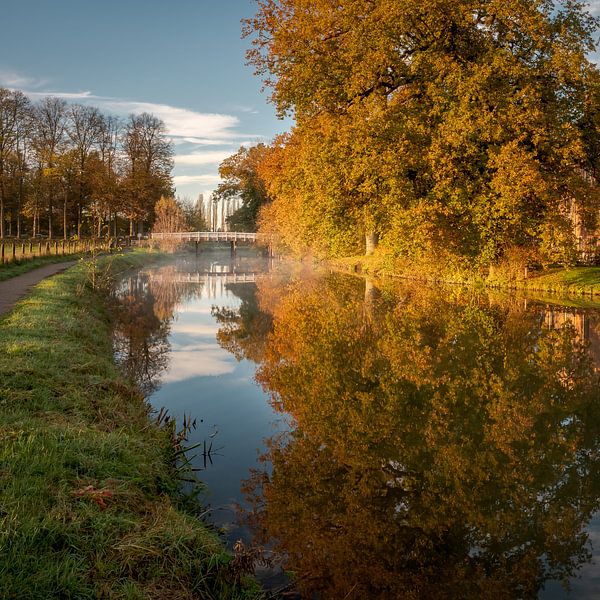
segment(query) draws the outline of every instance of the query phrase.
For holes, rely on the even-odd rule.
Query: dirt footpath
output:
[[[77,263],[77,261],[72,261],[55,264],[50,264],[4,281],[0,282],[0,315],[2,315],[12,308],[17,301],[26,296],[29,290],[44,279],[63,271]]]

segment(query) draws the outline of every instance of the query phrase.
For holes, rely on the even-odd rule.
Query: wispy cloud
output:
[[[215,185],[219,183],[222,179],[216,174],[203,174],[201,175],[179,175],[174,177],[174,182],[176,186],[194,184],[198,184]]]
[[[600,15],[600,0],[590,0],[588,3],[588,7],[590,12],[595,15]]]
[[[230,108],[235,112],[239,112],[251,114],[259,114],[259,111],[257,110],[253,107],[242,105],[235,105]]]
[[[25,93],[32,98],[42,98],[48,96],[53,96],[65,99],[66,100],[91,100],[98,101],[102,100],[102,97],[96,96],[90,91],[71,92],[51,91],[37,91],[39,92],[25,90]]]
[[[209,139],[233,135],[232,129],[239,124],[239,120],[236,116],[216,113],[203,113],[164,104],[108,99],[101,99],[100,105],[104,108],[113,112],[121,114],[149,112],[153,114],[164,121],[169,135],[177,137],[197,137]]]
[[[193,137],[177,137],[173,137],[173,142],[178,145],[183,144],[189,144],[203,146],[218,145],[222,146],[235,144],[236,142],[231,139],[216,139]]]
[[[208,151],[206,152],[200,152],[188,154],[179,154],[174,157],[176,166],[190,166],[211,165],[218,164],[231,155],[231,151]]]
[[[47,84],[47,80],[31,78],[32,77],[27,77],[13,71],[0,69],[0,86],[19,89],[25,88],[34,89],[41,87]]]

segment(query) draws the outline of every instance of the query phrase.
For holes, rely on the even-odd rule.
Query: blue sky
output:
[[[218,183],[218,164],[222,159],[236,151],[240,145],[266,141],[290,127],[290,123],[277,120],[258,79],[245,64],[245,53],[250,41],[240,39],[240,20],[253,14],[256,8],[253,0],[4,0],[2,8],[2,33],[0,37],[0,85],[25,90],[34,99],[49,93],[60,95],[72,101],[94,104],[104,110],[126,115],[132,112],[151,112],[164,119],[175,143],[176,163],[174,174],[178,194],[195,198],[201,192],[208,194]],[[600,0],[590,0],[593,14],[600,14]]]
[[[256,6],[252,0],[14,0],[5,0],[2,7],[2,34],[0,38],[0,85],[21,89],[35,99],[47,94],[61,95],[70,101],[94,104],[105,111],[126,115],[132,112],[152,112],[164,120],[175,143],[176,163],[174,174],[178,194],[195,198],[201,192],[208,194],[218,183],[218,163],[242,145],[267,140],[290,127],[290,123],[278,120],[259,79],[245,63],[244,53],[250,41],[240,39],[240,20],[253,14]]]

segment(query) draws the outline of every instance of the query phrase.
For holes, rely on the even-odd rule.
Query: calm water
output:
[[[509,296],[393,284],[378,289],[361,279],[251,258],[212,255],[141,270],[125,277],[119,286],[115,347],[120,362],[138,382],[155,408],[165,407],[180,423],[185,414],[198,422],[187,443],[204,443],[191,460],[209,489],[203,498],[209,520],[222,530],[230,545],[239,540],[266,548],[287,571],[294,571],[302,598],[344,599],[447,598],[599,598],[600,488],[600,313],[593,309],[572,308]]]

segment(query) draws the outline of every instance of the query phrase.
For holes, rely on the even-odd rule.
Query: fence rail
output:
[[[13,240],[0,240],[0,266],[8,263],[24,261],[39,257],[52,256],[62,256],[79,254],[89,252],[93,250],[106,250],[110,248],[112,240],[106,239],[56,240],[41,239],[39,240]]]

